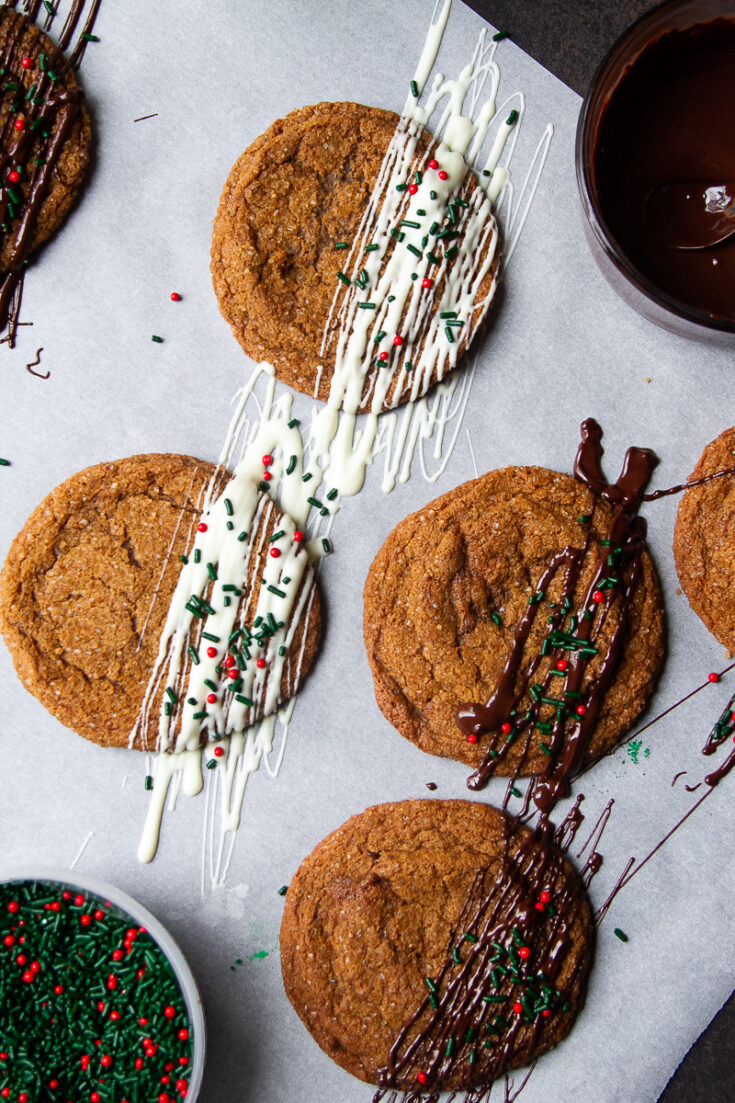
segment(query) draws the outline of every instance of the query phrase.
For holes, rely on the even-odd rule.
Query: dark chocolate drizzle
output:
[[[4,185],[0,194],[0,224],[8,227],[3,233],[3,244],[11,240],[10,256],[5,269],[0,274],[0,332],[7,331],[7,344],[15,348],[25,271],[33,245],[39,215],[47,195],[56,165],[78,115],[84,96],[80,89],[64,89],[60,85],[65,73],[79,67],[102,0],[93,0],[76,44],[70,56],[55,51],[50,55],[51,67],[58,81],[49,76],[49,65],[45,71],[34,69],[32,77],[27,75],[21,65],[24,22],[20,14],[36,22],[41,8],[38,0],[26,0],[22,13],[18,12],[17,25],[0,51],[0,67],[4,70],[5,82],[21,86],[19,91],[5,88],[3,95],[23,97],[20,113],[10,112],[0,135],[0,180],[5,181],[11,168],[20,166],[23,178],[14,186]],[[59,50],[64,51],[69,47],[86,5],[86,0],[73,0],[59,38]],[[9,10],[17,8],[15,1],[0,7],[0,21],[8,18]],[[56,14],[44,11],[46,16],[42,29],[48,33]],[[21,113],[27,126],[23,131],[16,131],[13,124]],[[31,86],[35,92],[28,98]],[[20,198],[10,202],[13,195]]]
[[[581,888],[571,877],[562,852],[571,844],[582,821],[579,799],[557,830],[542,813],[535,831],[519,830],[518,821],[508,817],[500,867],[479,869],[451,935],[444,966],[392,1046],[389,1065],[382,1071],[374,1103],[387,1097],[391,1103],[399,1098],[435,1103],[452,1072],[468,1061],[474,1066],[473,1077],[486,1087],[470,1094],[460,1093],[468,1100],[485,1100],[489,1085],[511,1065],[527,1064],[537,1046],[542,1031],[571,1009],[565,992],[571,990],[586,967],[588,955],[580,951],[576,961],[569,963],[571,928],[576,919]],[[526,961],[519,956],[519,946],[529,947],[530,955]],[[546,905],[540,901],[541,892],[549,892],[551,899]],[[556,987],[567,965],[563,989]],[[513,1012],[514,1003],[522,1005],[522,1013]],[[416,1083],[417,1069],[424,1079]]]
[[[500,729],[513,713],[525,710],[525,716],[515,721],[513,739],[526,732],[528,748],[533,728],[539,723],[541,706],[557,703],[555,720],[546,720],[545,727],[551,729],[547,744],[548,764],[535,780],[532,796],[537,808],[549,814],[557,800],[569,794],[569,781],[583,764],[606,693],[615,677],[628,637],[630,609],[641,576],[641,554],[645,546],[645,522],[637,515],[644,493],[658,459],[650,449],[628,448],[618,480],[610,484],[602,470],[602,429],[594,419],[586,419],[581,426],[581,441],[574,464],[574,475],[589,488],[595,498],[609,502],[613,509],[605,547],[593,546],[589,528],[581,547],[567,546],[554,554],[538,580],[526,611],[516,629],[507,662],[488,702],[462,705],[456,714],[460,731],[477,736],[491,736],[484,759],[467,784],[473,790],[483,788],[508,750],[508,742]],[[558,574],[562,573],[561,612],[553,613],[544,651],[526,658],[527,642],[546,591]],[[574,632],[564,632],[561,626],[569,612],[577,585],[590,555],[597,557],[591,579],[572,618]],[[595,644],[614,607],[618,619],[611,632],[606,653],[596,665],[594,676],[587,676],[589,660],[599,654]],[[555,659],[564,658],[571,652],[561,694],[550,697],[551,668]],[[546,654],[551,659],[540,692],[529,696],[532,678]],[[612,600],[593,602],[593,593],[607,588]],[[583,701],[586,711],[579,717],[571,704]],[[619,577],[609,586],[612,571]]]

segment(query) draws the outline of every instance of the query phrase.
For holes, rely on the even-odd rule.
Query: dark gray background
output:
[[[469,6],[489,20],[496,28],[505,30],[519,46],[581,95],[585,94],[598,65],[609,48],[628,25],[656,5],[647,0],[470,0]],[[659,1103],[732,1103],[735,1098],[735,992],[687,1055],[660,1098]]]

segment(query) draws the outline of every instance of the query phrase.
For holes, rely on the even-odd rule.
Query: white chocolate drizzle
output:
[[[546,127],[515,204],[509,168],[526,108],[518,93],[496,107],[500,73],[495,57],[497,43],[481,32],[471,60],[455,80],[437,73],[427,91],[451,7],[448,0],[430,27],[405,106],[385,156],[371,198],[346,256],[325,327],[315,393],[326,363],[332,372],[328,402],[314,412],[308,429],[293,421],[291,394],[275,398],[275,373],[270,364],[257,364],[248,383],[235,397],[236,407],[219,462],[228,467],[239,447],[242,456],[224,490],[215,493],[216,476],[204,494],[202,521],[207,530],[196,533],[170,607],[143,708],[131,740],[148,731],[151,708],[165,687],[173,689],[178,701],[164,694],[158,718],[156,754],[148,771],[152,794],[137,857],[146,863],[156,854],[165,802],[173,809],[179,790],[192,797],[204,788],[203,762],[209,767],[201,884],[224,885],[248,778],[264,764],[272,777],[278,774],[295,700],[282,704],[281,681],[296,691],[303,654],[290,653],[297,627],[308,619],[320,557],[332,549],[329,534],[342,497],[355,495],[363,485],[367,467],[383,453],[383,491],[407,480],[417,451],[424,477],[432,483],[445,469],[461,428],[476,366],[473,361],[462,374],[452,371],[485,318],[496,289],[497,271],[505,270],[523,229],[545,162],[553,129]],[[253,625],[244,625],[242,609],[257,589],[256,617],[271,630],[264,641],[268,677],[257,668],[253,648],[243,665],[238,693],[217,688],[217,700],[200,716],[209,684],[221,685],[222,644],[240,627],[253,639]],[[278,520],[280,557],[266,563],[259,585],[252,573],[268,532],[274,498],[284,515]],[[493,211],[506,205],[504,258],[497,264],[498,230]],[[422,131],[437,110],[442,113],[434,130],[439,141],[423,149]],[[269,765],[277,724],[284,728],[274,767]],[[218,637],[216,656],[207,656],[205,634]],[[262,485],[264,454],[271,457],[267,494]],[[239,588],[241,600],[225,604],[226,586]],[[310,527],[310,539],[294,543],[293,535]],[[258,411],[254,421],[245,416],[249,401]],[[474,187],[468,177],[468,164],[478,173]],[[262,380],[266,391],[260,402],[255,387]],[[403,410],[380,414],[404,401]],[[424,452],[433,440],[431,460]]]

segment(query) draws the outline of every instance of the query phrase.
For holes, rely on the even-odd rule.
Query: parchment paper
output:
[[[463,766],[424,755],[397,735],[377,709],[362,644],[361,588],[369,563],[392,527],[411,510],[474,475],[470,442],[480,471],[517,462],[570,470],[582,418],[595,415],[605,429],[606,456],[613,478],[630,443],[652,447],[662,457],[654,485],[667,486],[686,478],[705,444],[732,423],[732,355],[683,340],[650,326],[619,300],[598,272],[585,244],[574,177],[573,144],[579,98],[507,40],[498,51],[503,95],[523,90],[527,107],[513,172],[520,181],[548,121],[555,127],[548,163],[508,276],[495,323],[483,347],[462,432],[445,474],[430,486],[415,465],[410,481],[385,497],[374,468],[361,495],[346,503],[333,528],[335,551],[321,573],[328,625],[321,657],[297,704],[281,773],[274,781],[262,770],[251,780],[226,890],[200,893],[205,798],[185,799],[165,818],[160,852],[150,867],[139,866],[134,854],[147,803],[142,755],[98,748],[63,728],[18,683],[5,648],[1,648],[0,833],[3,865],[42,861],[68,867],[85,841],[78,869],[112,880],[159,916],[181,944],[201,984],[211,1040],[202,1103],[367,1102],[372,1091],[334,1066],[309,1037],[282,993],[277,935],[284,901],[277,893],[312,846],[349,816],[372,803],[427,796],[426,781],[437,782],[436,798],[468,797]],[[96,29],[102,41],[89,47],[81,75],[92,106],[98,146],[92,179],[74,214],[28,273],[18,348],[0,348],[2,383],[0,453],[13,461],[0,472],[0,556],[37,502],[58,482],[91,463],[144,451],[177,451],[215,460],[230,417],[229,400],[252,369],[217,310],[207,270],[211,222],[226,175],[239,153],[280,114],[316,100],[352,99],[400,111],[432,11],[424,0],[321,1],[215,0],[198,4],[104,0]],[[538,1064],[522,1102],[653,1103],[681,1057],[735,986],[735,925],[732,918],[732,781],[717,790],[618,897],[600,932],[587,1005],[568,1040]],[[734,688],[731,674],[645,733],[637,753],[622,748],[579,782],[590,827],[611,796],[617,802],[601,845],[606,862],[590,893],[598,907],[632,854],[642,859],[697,798],[682,788],[706,772],[699,748]],[[664,583],[669,629],[669,659],[650,714],[665,708],[725,664],[722,650],[679,595],[671,551],[676,499],[649,505],[650,542]],[[483,21],[457,2],[450,20],[439,68],[455,74],[469,61]],[[23,370],[41,345],[47,382]],[[499,804],[505,784],[499,779],[481,797]],[[313,403],[300,395],[295,412],[307,420]],[[629,934],[627,945],[612,936],[615,925]],[[676,771],[691,773],[671,788]]]

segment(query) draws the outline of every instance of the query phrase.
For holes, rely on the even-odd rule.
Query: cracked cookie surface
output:
[[[76,474],[54,489],[38,506],[14,540],[0,576],[0,626],[21,682],[55,717],[81,735],[103,745],[127,746],[159,648],[159,641],[180,570],[179,556],[187,551],[200,516],[202,492],[215,471],[214,465],[187,456],[151,453],[100,464]],[[318,590],[307,622],[297,630],[293,646],[305,645],[301,673],[309,670],[321,633]],[[143,734],[148,746],[155,747],[160,693],[150,710],[149,731]],[[284,673],[281,689],[283,697],[292,695],[291,674]],[[274,509],[270,524],[277,524],[280,513]]]
[[[677,574],[691,606],[706,626],[731,653],[735,651],[735,474],[730,474],[686,491],[679,505],[674,537],[674,552]],[[725,431],[705,448],[689,479],[698,479],[735,466],[735,426]]]
[[[509,657],[515,629],[529,604],[529,598],[552,557],[566,547],[582,547],[586,531],[579,517],[594,514],[589,530],[591,550],[600,554],[612,511],[605,502],[597,501],[582,483],[565,474],[534,467],[513,467],[494,471],[449,492],[401,522],[388,537],[369,570],[364,591],[364,637],[379,708],[402,735],[426,751],[479,767],[485,753],[482,738],[473,746],[456,725],[456,710],[466,702],[487,702]],[[631,603],[628,639],[616,675],[602,702],[586,760],[593,760],[616,744],[645,706],[654,688],[664,655],[663,613],[659,583],[650,555],[642,553],[642,577]],[[525,776],[542,772],[547,760],[541,744],[545,737],[535,728],[530,740],[519,740],[497,764],[496,774]],[[547,596],[526,646],[529,659],[542,650],[549,605],[561,587],[560,578]],[[592,684],[617,619],[609,615],[596,643],[602,653],[588,664],[587,685]],[[575,589],[575,610],[589,584],[596,556],[587,555]],[[552,706],[543,706],[541,721],[552,722],[555,714]],[[529,702],[527,698],[517,706],[522,715]],[[538,673],[542,675],[551,660],[543,660]]]
[[[245,352],[257,362],[271,361],[279,378],[290,386],[326,402],[333,373],[334,349],[322,356],[321,345],[346,253],[335,248],[335,243],[351,243],[355,240],[399,117],[396,113],[355,103],[319,103],[302,108],[277,121],[245,150],[232,168],[222,194],[214,224],[211,257],[212,278],[221,311]],[[490,270],[476,289],[476,301],[491,299],[498,265],[497,251]],[[408,387],[394,403],[395,380],[383,401],[384,410],[409,399]],[[472,200],[478,185],[470,172],[463,183],[464,202]],[[462,352],[464,337],[458,331],[456,348]],[[389,238],[386,257],[395,246],[395,239]],[[423,390],[439,378],[434,371]],[[370,408],[365,394],[360,409]],[[331,329],[337,332],[339,323],[333,318]],[[432,140],[425,134],[423,148]]]
[[[567,1010],[543,1018],[543,1029],[516,1032],[509,1048],[509,1066],[523,1065],[567,1035],[582,1004],[594,938],[592,919],[585,891],[567,860],[554,847],[544,852],[525,827],[513,835],[509,818],[489,805],[464,801],[416,800],[375,806],[352,818],[317,845],[301,865],[288,887],[280,940],[282,971],[286,992],[297,1013],[322,1049],[341,1066],[364,1081],[377,1083],[379,1071],[388,1065],[392,1045],[427,995],[426,977],[436,978],[471,920],[465,906],[483,875],[494,900],[501,900],[511,884],[501,863],[525,847],[520,880],[513,883],[523,904],[498,921],[498,937],[505,941],[515,923],[527,928],[522,913],[539,894],[529,870],[536,859],[542,862],[543,887],[564,901],[563,938],[559,940],[559,970],[555,981],[569,1003]],[[465,1055],[441,1081],[442,1088],[470,1088],[478,1075]],[[399,1087],[416,1088],[416,1066],[406,1069]],[[534,954],[551,931],[538,923]],[[473,1004],[488,1013],[477,992]],[[470,943],[465,940],[464,960],[469,956]],[[518,996],[508,991],[510,1004]]]

